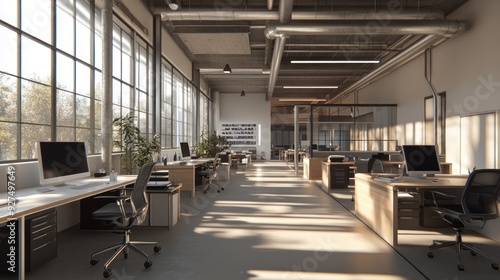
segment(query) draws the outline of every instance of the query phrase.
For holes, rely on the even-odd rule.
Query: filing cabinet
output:
[[[398,194],[398,229],[418,229],[419,227],[420,206],[420,202],[419,195],[407,192],[400,191]]]

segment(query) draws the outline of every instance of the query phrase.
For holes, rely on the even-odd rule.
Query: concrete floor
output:
[[[148,269],[143,268],[144,259],[131,251],[128,259],[120,258],[111,265],[114,274],[110,279],[229,279],[362,279],[366,280],[435,279],[500,279],[500,271],[491,270],[488,262],[479,257],[467,256],[463,258],[466,268],[464,272],[456,271],[454,249],[445,250],[433,259],[426,258],[426,245],[436,235],[442,237],[440,233],[403,233],[402,244],[393,249],[362,223],[336,198],[324,192],[314,184],[296,175],[283,161],[254,161],[246,168],[241,166],[231,174],[231,180],[218,182],[226,188],[222,193],[209,192],[205,195],[199,191],[193,199],[183,192],[181,198],[181,219],[176,226],[169,230],[164,228],[134,228],[132,235],[133,240],[158,241],[163,248],[160,253],[154,254],[152,248],[144,248],[149,255],[154,265]],[[101,262],[95,266],[89,265],[90,253],[121,240],[120,235],[96,231],[82,231],[77,226],[58,234],[58,257],[27,275],[27,279],[102,279],[102,265],[109,254],[101,257]],[[500,259],[499,244],[493,243],[493,249],[489,247],[483,248]]]

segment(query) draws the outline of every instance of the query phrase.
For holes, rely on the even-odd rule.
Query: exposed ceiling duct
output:
[[[273,8],[273,0],[268,0],[267,3],[267,8],[268,10],[272,10]]]
[[[209,88],[214,91],[239,94],[243,90],[247,93],[262,93],[271,103],[271,107],[292,106],[298,103],[279,100],[285,97],[312,97],[330,100],[349,95],[346,90],[354,90],[367,84],[400,66],[421,53],[419,47],[434,46],[464,30],[465,24],[446,20],[447,16],[468,0],[385,1],[347,1],[343,0],[311,1],[270,0],[230,1],[225,6],[218,6],[218,1],[200,0],[183,1],[183,10],[171,11],[162,0],[141,0],[149,4],[154,14],[161,15],[164,24],[182,49],[193,61],[193,68],[199,69]],[[291,61],[324,61],[342,59],[356,61],[380,61],[380,64],[296,64]],[[284,86],[323,86],[338,85],[338,89],[290,90]],[[221,68],[228,62],[233,68],[233,74],[224,75]],[[233,40],[239,36],[246,39]],[[194,43],[199,49],[192,48]]]
[[[434,39],[435,36],[427,36],[424,42],[430,41],[429,44],[416,44],[409,49],[419,54],[426,48],[435,43],[443,38],[449,38],[457,35],[466,30],[466,23],[458,21],[391,21],[384,25],[373,26],[371,22],[363,21],[353,21],[349,22],[343,22],[333,25],[309,25],[305,26],[293,25],[269,25],[264,31],[267,38],[281,38],[294,35],[375,35],[394,34],[405,35],[409,34],[418,35],[438,35],[437,39]],[[344,94],[353,91],[354,85],[359,86],[361,81],[367,83],[388,68],[397,65],[401,65],[408,60],[406,56],[401,54],[412,53],[407,50],[396,56],[342,92]],[[274,77],[279,71],[279,65],[281,61],[282,53],[277,53],[275,49],[271,64],[270,75],[270,81],[268,89],[267,99],[271,98],[274,90],[274,86],[271,81],[276,81],[278,77]],[[387,64],[391,66],[383,67]]]
[[[331,99],[326,102],[326,104],[330,104],[341,99],[350,93],[360,89],[381,78],[385,75],[405,64],[424,52],[428,48],[432,46],[440,43],[446,39],[444,37],[433,35],[428,35],[407,49],[403,51],[392,59],[371,72],[364,76],[359,80],[341,91],[338,95]]]
[[[465,22],[453,21],[392,21],[381,24],[376,22],[364,21],[357,21],[339,22],[334,25],[273,25],[267,26],[264,32],[267,38],[273,38],[279,36],[306,35],[395,35],[437,35],[447,37],[452,37],[460,33],[465,30],[466,26]]]
[[[408,8],[401,11],[391,13],[387,11],[376,12],[372,10],[364,9],[349,9],[330,11],[298,11],[294,10],[291,14],[291,20],[374,20],[380,22],[384,22],[396,20],[443,20],[445,17],[443,12],[435,10],[415,9]],[[279,11],[275,11],[251,9],[232,9],[224,10],[202,9],[179,10],[175,11],[160,7],[154,9],[153,13],[162,15],[162,20],[179,21],[228,21],[251,20],[276,21],[280,20]]]

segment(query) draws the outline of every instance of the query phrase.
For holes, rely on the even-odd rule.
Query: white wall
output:
[[[460,163],[460,116],[500,110],[500,36],[498,36],[500,1],[490,0],[470,0],[447,18],[457,20],[464,20],[471,25],[470,29],[464,33],[443,43],[432,50],[432,81],[437,91],[446,91],[447,110],[446,115],[446,161],[453,163],[453,173],[459,173]],[[397,136],[400,144],[422,144],[424,139],[423,120],[424,97],[431,95],[424,77],[424,57],[420,56],[411,62],[369,86],[359,91],[359,103],[394,103],[398,105],[397,122]],[[488,223],[483,232],[500,242],[500,221],[496,220]],[[496,146],[497,150],[499,145],[497,140]]]
[[[266,159],[270,159],[271,141],[271,120],[271,107],[270,101],[265,101],[265,94],[248,94],[244,97],[241,97],[240,94],[219,94],[220,123],[236,123],[252,124],[254,123],[260,125],[261,131],[261,145],[257,145],[257,156],[264,150]],[[221,132],[221,128],[219,123],[216,128],[219,135]]]

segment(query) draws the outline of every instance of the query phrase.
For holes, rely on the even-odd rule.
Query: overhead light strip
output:
[[[334,89],[338,88],[338,86],[283,86],[284,89]]]
[[[291,63],[304,64],[335,64],[335,63],[339,64],[358,63],[364,64],[371,63],[375,64],[380,63],[380,60],[314,60],[316,61],[310,60],[292,60]]]

